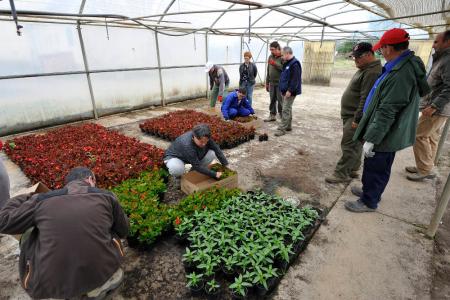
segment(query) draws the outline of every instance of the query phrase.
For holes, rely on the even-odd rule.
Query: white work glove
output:
[[[363,146],[364,155],[366,158],[370,158],[374,156],[375,154],[375,152],[373,152],[374,144],[370,142],[365,142]]]

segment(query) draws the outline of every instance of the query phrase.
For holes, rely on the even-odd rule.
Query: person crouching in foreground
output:
[[[20,249],[19,271],[22,286],[33,299],[51,298],[62,299],[80,297],[86,299],[103,299],[107,293],[119,286],[123,279],[123,272],[120,266],[124,254],[120,239],[127,236],[129,228],[128,220],[115,195],[109,191],[96,188],[95,175],[88,168],[78,167],[71,170],[65,179],[66,185],[61,189],[41,194],[30,194],[20,195],[8,200],[0,213],[0,234],[22,234]]]

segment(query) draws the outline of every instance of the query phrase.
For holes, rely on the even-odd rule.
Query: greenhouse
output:
[[[450,144],[447,135],[450,124],[450,0],[379,0],[132,0],[0,0],[0,231],[0,299],[445,299],[450,297],[449,254]]]

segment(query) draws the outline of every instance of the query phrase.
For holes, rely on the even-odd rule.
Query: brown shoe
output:
[[[269,118],[265,119],[264,118],[264,122],[272,122],[276,121],[276,116],[274,115],[270,115]]]
[[[358,179],[359,178],[359,174],[358,171],[352,171],[349,176],[354,179]]]
[[[339,176],[335,175],[337,174],[332,174],[334,175],[325,178],[325,181],[328,183],[332,184],[345,183],[349,181],[351,179]]]
[[[409,166],[405,168],[405,170],[406,172],[414,174],[414,173],[418,173],[418,171],[416,167],[414,166]]]

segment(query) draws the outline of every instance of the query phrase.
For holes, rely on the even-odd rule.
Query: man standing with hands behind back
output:
[[[279,81],[283,66],[282,54],[281,53],[281,48],[278,42],[275,41],[270,44],[270,50],[271,54],[268,59],[267,71],[266,80],[266,91],[269,92],[270,98],[270,107],[269,105],[270,114],[269,118],[264,120],[266,122],[272,122],[276,121],[277,109],[281,120],[282,114],[282,97],[281,93],[279,89]]]
[[[382,66],[380,60],[376,59],[370,43],[362,42],[354,46],[351,56],[353,57],[356,66],[359,70],[354,74],[341,99],[341,116],[343,123],[343,134],[341,144],[342,155],[335,168],[333,175],[325,178],[326,183],[336,184],[349,181],[353,178],[358,178],[358,171],[361,165],[362,153],[362,144],[358,141],[353,141],[353,136],[362,117],[364,104],[367,96],[378,77],[381,73]]]

